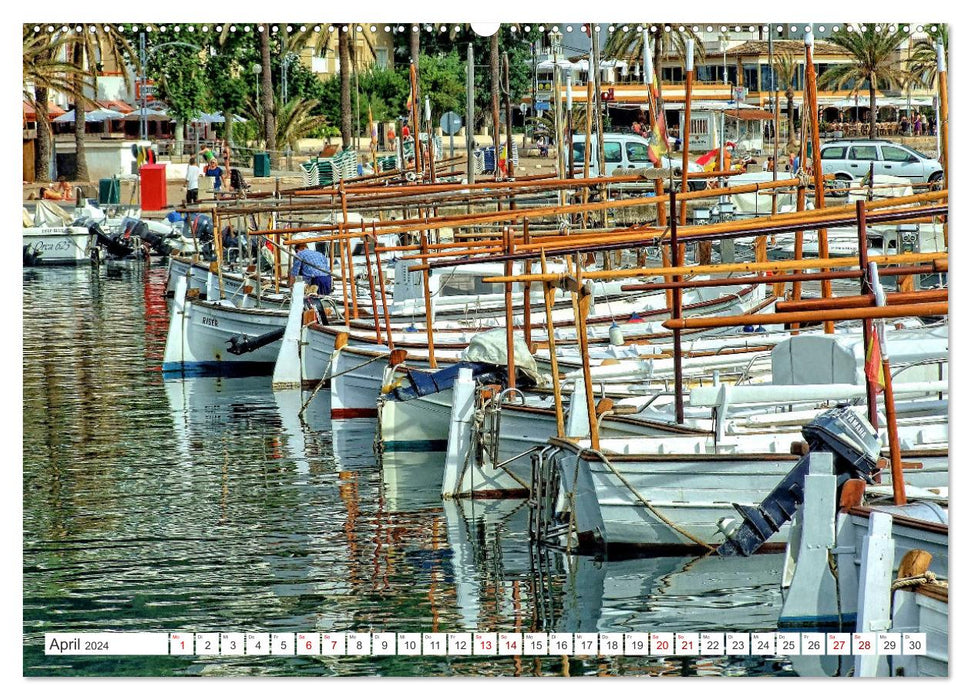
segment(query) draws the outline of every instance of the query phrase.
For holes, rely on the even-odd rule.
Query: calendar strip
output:
[[[641,656],[662,657],[677,656],[926,655],[925,633],[699,632],[609,633],[482,632],[468,633],[403,633],[381,632],[349,633],[308,632],[291,633],[228,632],[220,633],[154,632],[150,633],[45,633],[45,653],[49,656],[330,656],[338,657],[376,656],[577,656]]]

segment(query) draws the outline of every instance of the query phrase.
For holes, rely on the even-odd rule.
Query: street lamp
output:
[[[256,102],[258,106],[260,102],[260,79],[259,77],[262,72],[262,66],[258,63],[252,65],[251,71],[256,78]]]

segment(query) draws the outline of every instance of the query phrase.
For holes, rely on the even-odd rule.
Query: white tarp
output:
[[[462,353],[462,359],[467,361],[480,362],[502,366],[507,366],[507,355],[506,328],[498,328],[476,334],[471,339],[469,345]],[[534,380],[537,384],[542,385],[544,381],[521,333],[514,333],[513,339],[514,349],[514,359],[517,370],[522,372]]]
[[[852,335],[799,335],[782,342],[772,350],[772,384],[861,384],[865,382],[863,367],[865,359],[865,348],[861,333]],[[947,380],[948,338],[947,326],[929,328],[896,330],[888,327],[886,334],[888,354],[895,366],[914,365],[893,378],[910,382],[943,378]],[[943,366],[939,368],[936,361],[944,362]]]

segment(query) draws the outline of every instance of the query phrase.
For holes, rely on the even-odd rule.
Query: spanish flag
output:
[[[865,374],[868,380],[876,385],[876,392],[882,392],[885,386],[885,380],[883,370],[879,335],[875,322],[871,327],[871,331],[866,350],[864,369]]]

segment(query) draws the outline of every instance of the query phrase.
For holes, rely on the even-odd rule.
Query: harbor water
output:
[[[44,632],[157,631],[212,632],[529,632],[774,631],[780,605],[781,553],[742,559],[668,557],[607,561],[530,548],[525,501],[443,501],[439,494],[442,455],[416,454],[388,457],[382,466],[373,451],[374,421],[330,423],[327,391],[322,391],[300,412],[310,392],[272,392],[269,377],[163,381],[160,368],[168,321],[165,268],[130,264],[23,271],[23,422],[24,674],[29,676],[128,675],[472,676],[685,675],[734,676],[792,675],[785,657],[340,657],[47,657],[43,649]]]

